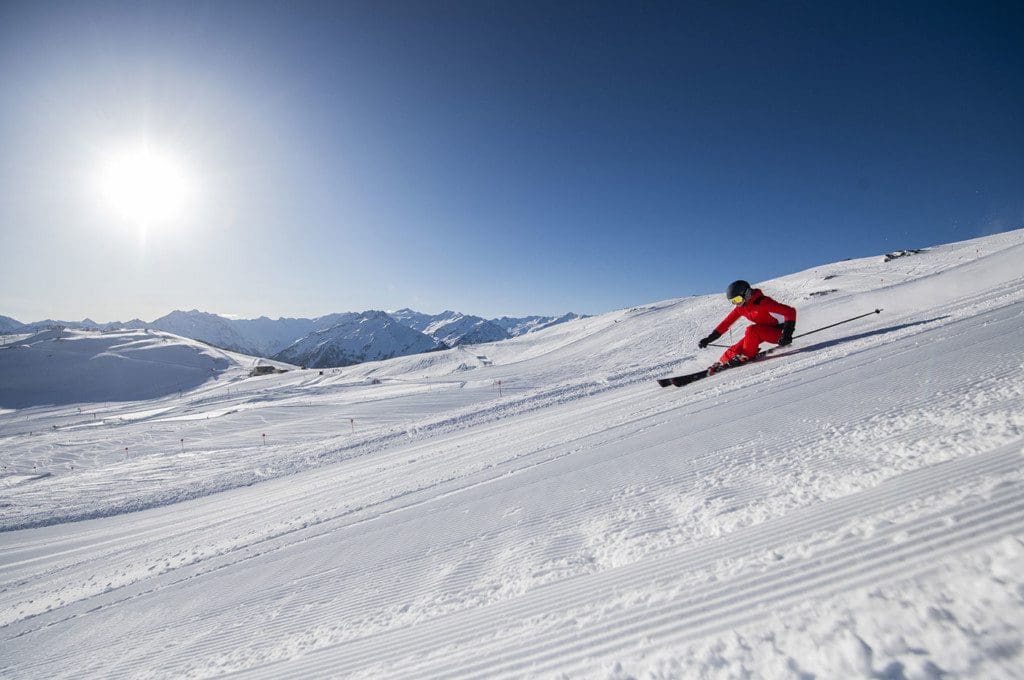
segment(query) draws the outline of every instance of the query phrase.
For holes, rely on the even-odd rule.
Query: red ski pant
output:
[[[754,324],[747,327],[743,338],[724,352],[719,361],[725,363],[737,355],[743,355],[748,359],[753,358],[757,353],[762,342],[777,343],[781,339],[782,329],[773,325]]]

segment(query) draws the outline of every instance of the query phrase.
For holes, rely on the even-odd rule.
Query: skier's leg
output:
[[[761,343],[770,343],[777,344],[781,337],[782,330],[774,325],[755,324],[747,327],[742,343],[743,346],[742,351],[747,358],[753,358],[758,353]]]
[[[781,337],[782,330],[774,326],[754,324],[746,328],[743,338],[724,352],[720,359],[720,363],[726,363],[735,356],[739,355],[747,359],[753,358],[759,352],[759,347],[762,342],[777,343]]]
[[[734,356],[744,353],[742,349],[745,341],[745,337],[738,342],[728,348],[721,356],[719,360],[719,364],[727,364]]]

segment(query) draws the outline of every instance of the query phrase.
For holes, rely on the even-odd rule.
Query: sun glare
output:
[[[104,205],[119,217],[141,227],[172,224],[182,218],[189,202],[191,190],[189,179],[183,167],[171,154],[145,146],[112,153],[102,160],[99,176],[99,192]]]

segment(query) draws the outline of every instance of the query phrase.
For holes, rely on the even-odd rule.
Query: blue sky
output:
[[[434,313],[446,308],[487,316],[606,311],[684,295],[717,292],[736,277],[757,281],[835,260],[958,240],[1024,226],[1024,10],[1019,3],[632,3],[463,2],[177,3],[8,2],[0,3],[0,313],[20,319],[152,319],[178,307],[243,316],[313,316],[330,312],[408,306]],[[190,188],[178,211],[143,227],[97,195],[102,158],[132,145],[166,151]]]

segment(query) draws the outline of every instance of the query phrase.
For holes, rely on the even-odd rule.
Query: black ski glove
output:
[[[712,331],[709,335],[699,341],[698,344],[699,348],[704,349],[711,343],[718,339],[722,335],[716,331]]]
[[[782,334],[778,343],[779,346],[787,346],[791,344],[793,339],[793,334],[795,330],[795,321],[786,321],[781,326],[782,330]]]

